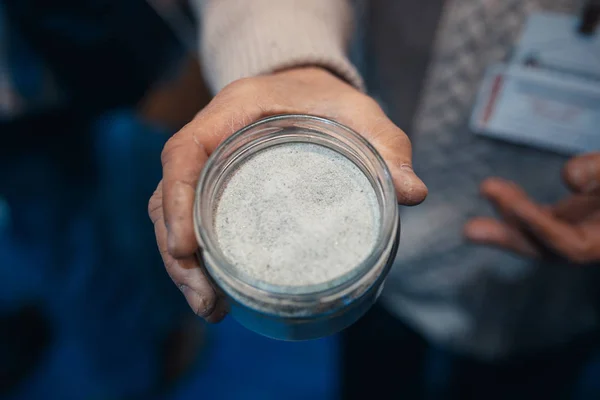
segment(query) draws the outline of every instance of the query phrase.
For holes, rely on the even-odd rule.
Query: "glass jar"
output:
[[[304,340],[322,337],[338,332],[358,320],[373,304],[381,292],[383,284],[395,256],[399,239],[400,227],[395,190],[389,170],[380,155],[364,138],[352,130],[336,122],[324,118],[307,115],[280,115],[261,120],[238,131],[222,143],[209,158],[202,172],[197,186],[194,210],[194,223],[196,235],[201,250],[199,254],[213,283],[226,295],[232,316],[249,329],[268,337],[285,340]],[[379,230],[375,245],[367,258],[348,273],[325,283],[305,286],[279,286],[256,280],[244,274],[228,262],[217,242],[214,224],[215,211],[219,196],[231,173],[249,157],[271,146],[294,142],[318,144],[342,154],[355,164],[367,177],[375,192],[379,209]]]

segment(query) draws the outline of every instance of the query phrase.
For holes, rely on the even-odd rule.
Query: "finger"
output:
[[[167,272],[175,284],[180,290],[186,299],[191,309],[198,315],[207,319],[211,315],[216,308],[218,300],[216,293],[207,277],[203,273],[197,259],[193,256],[185,259],[175,259],[167,252],[163,250],[161,253]]]
[[[595,152],[573,158],[566,163],[563,172],[563,178],[568,186],[574,191],[578,193],[600,195],[600,152]]]
[[[466,237],[475,243],[489,245],[509,250],[522,255],[530,257],[537,257],[541,255],[540,250],[522,233],[507,224],[495,219],[481,217],[472,219],[465,225],[464,232]]]
[[[488,198],[507,222],[515,222],[515,216],[510,206],[510,203],[527,196],[525,192],[515,183],[498,178],[488,178],[481,184],[481,191],[484,197]],[[545,213],[549,215],[553,215],[566,222],[576,223],[600,210],[600,200],[597,196],[585,195],[573,195],[559,202],[555,205],[540,205],[540,209]]]
[[[155,192],[149,206],[149,213],[154,224],[155,232],[159,250],[168,274],[176,285],[182,292],[186,299],[189,305],[196,314],[202,317],[209,317],[213,312],[217,304],[217,295],[195,256],[179,259],[172,257],[167,248],[167,230],[164,221],[160,205],[160,195]]]
[[[580,263],[587,262],[590,253],[593,249],[585,232],[580,229],[577,225],[572,225],[544,212],[534,203],[526,198],[513,207],[516,215],[533,235],[548,247],[569,260]]]
[[[415,205],[421,203],[426,197],[428,193],[428,189],[421,179],[417,176],[413,170],[412,163],[412,148],[410,140],[405,133],[388,119],[385,117],[386,121],[380,122],[380,129],[372,133],[366,135],[367,137],[380,154],[388,166],[392,176],[397,193],[399,203],[405,205]]]
[[[228,311],[228,305],[223,297],[219,297],[216,305],[212,313],[207,318],[206,316],[206,321],[212,323],[217,323],[223,320],[226,315],[227,315]]]
[[[202,143],[196,140],[193,133],[193,125],[189,124],[170,139],[164,147],[161,157],[163,168],[162,206],[164,210],[164,221],[168,229],[168,250],[170,255],[176,258],[192,257],[198,246],[194,233],[193,218],[193,207],[195,195],[195,187],[201,171],[208,157]]]
[[[587,219],[591,218],[600,211],[600,196],[575,194],[564,199],[551,207],[551,212],[558,218],[568,223],[573,223],[573,224],[582,222]]]
[[[494,177],[485,180],[481,185],[481,194],[490,201],[497,211],[508,224],[513,224],[517,222],[512,210],[511,204],[518,199],[526,195],[522,188],[513,182]],[[546,210],[550,213],[550,208]]]
[[[369,99],[357,102],[358,110],[348,109],[339,120],[343,123],[354,129],[369,141],[382,157],[389,169],[396,189],[399,203],[403,205],[417,205],[425,199],[428,193],[427,187],[414,171],[412,165],[412,148],[410,140],[406,134],[389,119],[374,100]]]
[[[525,193],[518,188],[506,186],[504,191],[492,191],[494,201],[507,217],[516,224],[519,230],[524,230],[530,234],[544,246],[553,252],[572,261],[580,263],[587,262],[591,249],[589,239],[577,225],[572,225],[559,219],[542,206],[531,201]]]
[[[224,292],[209,278],[207,279],[215,293],[216,297],[216,303],[210,315],[205,318],[207,322],[214,323],[220,322],[228,313],[229,307]],[[202,256],[197,253],[195,258],[199,266],[205,277],[209,277],[208,273],[204,264]]]
[[[243,127],[267,115],[275,113],[259,107],[256,98],[256,86],[247,80],[240,80],[228,86],[188,124],[168,141],[162,153],[163,175],[163,191],[165,220],[168,230],[168,249],[172,256],[178,258],[191,256],[197,248],[193,225],[193,208],[196,184],[202,169],[209,156],[222,141]]]

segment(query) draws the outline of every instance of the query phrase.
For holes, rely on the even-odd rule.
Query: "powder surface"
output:
[[[220,248],[231,264],[251,277],[269,284],[292,286],[300,286],[325,283],[344,274],[357,267],[371,252],[377,239],[380,218],[376,193],[364,173],[346,157],[324,146],[306,143],[290,143],[270,147],[257,153],[241,164],[229,177],[216,206],[215,229]]]

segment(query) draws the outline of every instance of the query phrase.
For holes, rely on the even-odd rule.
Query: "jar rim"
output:
[[[229,280],[247,291],[256,291],[283,299],[290,296],[298,297],[338,292],[358,281],[385,257],[390,257],[387,253],[398,232],[398,217],[396,193],[389,169],[381,156],[369,142],[355,131],[335,121],[318,116],[303,114],[281,114],[261,119],[237,131],[220,144],[208,159],[202,170],[197,186],[193,212],[195,234],[204,255],[210,257],[212,262],[204,266],[212,276],[224,274]],[[353,269],[329,281],[303,286],[278,285],[258,280],[239,270],[225,257],[216,238],[206,228],[206,210],[215,210],[212,205],[202,208],[203,197],[211,173],[218,161],[223,157],[225,152],[259,128],[266,128],[281,122],[300,123],[309,124],[321,134],[333,137],[328,130],[343,134],[345,139],[352,141],[361,151],[356,156],[372,163],[377,170],[377,176],[370,176],[364,168],[360,169],[372,183],[376,182],[382,195],[381,204],[378,200],[380,224],[376,242],[368,256]],[[348,157],[336,147],[324,145],[332,150]],[[232,165],[226,165],[223,171],[218,172],[222,177]],[[291,125],[287,128],[295,128],[310,130],[305,126]],[[316,143],[308,139],[295,142]],[[287,127],[280,127],[279,132]],[[259,137],[255,142],[262,142]]]

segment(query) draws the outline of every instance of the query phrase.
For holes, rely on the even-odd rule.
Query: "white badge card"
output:
[[[508,64],[501,64],[490,67],[481,85],[471,120],[471,128],[479,134],[570,154],[600,149],[600,33],[585,35],[579,33],[579,17],[567,14],[551,13],[534,13],[528,20]]]
[[[495,138],[570,154],[600,150],[600,83],[560,73],[544,71],[533,68],[514,65],[499,64],[489,69],[481,86],[471,118],[470,124],[473,131],[479,134]]]

